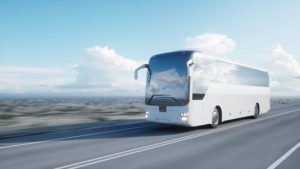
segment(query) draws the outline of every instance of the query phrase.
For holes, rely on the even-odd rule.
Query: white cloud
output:
[[[113,49],[106,46],[95,46],[86,49],[86,53],[84,57],[84,63],[78,65],[76,64],[69,64],[69,68],[70,67],[77,71],[76,80],[72,83],[65,85],[61,86],[61,88],[65,89],[81,91],[88,92],[93,92],[101,94],[110,95],[128,95],[143,94],[142,90],[143,91],[145,84],[144,80],[135,81],[133,77],[134,71],[139,65],[146,63],[143,61],[138,61],[131,59],[127,58],[116,53]]]
[[[146,61],[138,61],[123,56],[119,54],[112,48],[105,46],[95,46],[86,49],[83,63],[75,64],[67,63],[65,68],[20,67],[14,66],[0,66],[0,93],[57,93],[115,95],[143,95],[145,87],[145,74],[140,76],[141,80],[135,81],[133,77],[134,71],[140,65],[146,63]],[[266,68],[270,73],[270,79],[272,90],[285,91],[300,91],[300,65],[294,56],[285,51],[282,46],[276,45],[269,51],[259,56],[260,67]],[[186,38],[186,47],[193,48],[197,48],[201,50],[206,50],[221,54],[225,54],[235,49],[235,41],[224,35],[208,33],[192,37]],[[146,70],[141,72],[146,74]]]
[[[55,92],[57,91],[55,87],[57,85],[61,85],[72,82],[74,79],[69,71],[67,70],[56,68],[29,67],[5,66],[0,65],[0,93],[44,93]]]
[[[56,68],[48,68],[32,67],[24,67],[10,66],[6,66],[0,65],[0,73],[20,73],[24,74],[22,73],[39,74],[46,74],[61,73],[61,70]]]
[[[193,48],[201,50],[209,51],[222,55],[224,55],[234,50],[236,46],[236,44],[234,40],[226,36],[227,35],[212,33],[204,33],[206,34],[196,35],[198,36],[188,37],[185,41],[185,47],[188,48]]]
[[[127,58],[124,57],[118,54],[112,49],[106,46],[103,47],[99,46],[93,46],[95,47],[87,48],[86,50],[86,54],[87,54],[85,58],[89,66],[93,66],[98,69],[99,68],[111,69],[124,70],[131,71],[133,70],[140,65],[140,62]]]
[[[279,77],[290,77],[295,78],[300,76],[300,65],[296,59],[293,55],[288,53],[283,49],[281,45],[275,45],[272,49],[259,57],[260,61],[272,75]]]
[[[133,60],[122,56],[116,53],[112,48],[99,46],[95,46],[86,49],[83,63],[76,64],[66,63],[66,68],[57,68],[29,67],[7,66],[0,66],[0,94],[8,93],[13,94],[20,93],[29,94],[36,93],[47,94],[45,93],[52,94],[54,93],[79,95],[83,94],[116,95],[142,95],[144,92],[145,82],[145,78],[141,77],[139,81],[134,80],[133,76],[135,68],[146,62]]]
[[[279,89],[281,86],[279,81],[278,78],[277,78],[273,76],[271,76],[270,79],[270,87],[275,89]]]
[[[259,57],[262,67],[265,67],[269,72],[271,77],[270,78],[270,84],[274,91],[279,90],[281,90],[300,91],[300,78],[299,80],[300,72],[300,65],[294,56],[285,51],[282,46],[277,44],[272,49]]]

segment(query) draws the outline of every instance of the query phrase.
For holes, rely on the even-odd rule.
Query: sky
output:
[[[225,1],[209,0],[166,0],[162,1],[156,0],[112,0],[108,1],[90,0],[53,0],[49,1],[29,0],[25,1],[3,0],[0,3],[0,94],[24,94],[108,96],[115,95],[144,95],[144,77],[137,81],[133,81],[133,72],[136,67],[147,62],[150,57],[155,54],[190,48],[212,51],[219,54],[219,57],[268,70],[270,75],[272,94],[277,95],[300,95],[300,21],[300,1],[294,0],[252,0],[229,0]],[[145,76],[145,71],[141,76]]]

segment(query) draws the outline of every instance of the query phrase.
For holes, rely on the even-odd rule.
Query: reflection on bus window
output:
[[[174,52],[170,53],[153,56],[150,60],[149,65],[152,74],[150,79],[146,87],[146,104],[151,105],[156,105],[160,104],[176,106],[177,105],[184,105],[188,103],[189,99],[189,82],[187,72],[187,67],[186,63],[189,59],[192,53],[189,52]]]
[[[266,87],[269,86],[269,81],[267,72],[262,71],[231,63],[222,61],[223,60],[217,60],[211,57],[206,56],[202,54],[196,53],[193,58],[195,63],[194,70],[194,79],[193,87],[194,85],[193,92],[196,93],[205,93],[209,84],[211,83],[230,84],[237,85],[260,86]]]

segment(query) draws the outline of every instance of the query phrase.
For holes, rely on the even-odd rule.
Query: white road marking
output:
[[[294,146],[287,152],[277,160],[270,166],[266,169],[275,169],[277,167],[287,158],[295,151],[300,147],[300,142],[299,142]]]
[[[89,134],[85,134],[87,135],[82,135],[67,137],[60,138],[47,140],[42,141],[32,142],[21,144],[17,144],[5,146],[0,147],[0,151],[2,149],[12,148],[15,147],[19,147],[29,145],[31,145],[45,143],[53,141],[66,140],[66,139],[77,138],[83,137],[90,136]],[[112,127],[125,125],[130,124],[144,123],[143,121],[139,122],[140,121],[136,122],[131,122],[114,125],[110,125],[101,127],[89,127],[81,129],[78,130],[83,130],[96,129],[96,128],[100,129]],[[95,133],[91,133],[91,135],[101,134],[103,134],[110,133],[111,131],[107,131],[103,132]],[[119,132],[117,131],[112,131],[113,134],[113,132]],[[123,129],[120,130],[123,131]],[[142,126],[141,128],[143,128]],[[63,132],[65,132],[64,130]]]
[[[235,124],[221,128],[207,131],[199,133],[189,135],[174,139],[172,139],[153,144],[140,147],[129,150],[124,151],[107,155],[87,160],[79,162],[74,163],[67,165],[55,168],[56,169],[67,169],[65,168],[75,169],[84,167],[88,166],[107,161],[115,159],[134,154],[142,152],[153,149],[162,147],[180,142],[181,142],[192,139],[211,134],[216,133],[230,129],[246,125],[273,118],[289,114],[300,110],[300,109],[296,109],[294,110],[293,110],[278,114],[258,119],[252,121],[248,121],[236,124]]]
[[[142,128],[145,128],[153,126],[159,126],[156,124],[152,124],[150,125],[141,126],[137,127],[134,127],[122,129],[108,131],[98,132],[86,134],[79,135],[67,137],[64,137],[52,139],[41,141],[32,142],[20,144],[17,144],[5,146],[0,147],[0,150],[3,149],[13,148],[18,147],[31,145],[44,143],[48,143],[48,142],[64,140],[76,138],[86,137],[96,135],[112,133],[131,130]]]

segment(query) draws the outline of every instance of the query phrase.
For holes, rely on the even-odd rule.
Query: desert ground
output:
[[[63,126],[77,124],[102,123],[109,121],[127,120],[144,119],[144,97],[99,97],[97,98],[0,98],[0,132],[13,130],[26,129],[30,129],[53,126]],[[284,104],[300,103],[300,97],[272,97],[271,102],[271,106],[274,107]]]
[[[144,106],[143,98],[137,97],[124,97],[106,98],[101,98],[20,98],[16,99],[10,98],[6,99],[4,98],[0,99],[0,131],[12,130],[30,128],[36,128],[48,126],[58,126],[75,124],[90,123],[110,121],[115,120],[113,121],[128,119],[139,119],[143,118]]]

